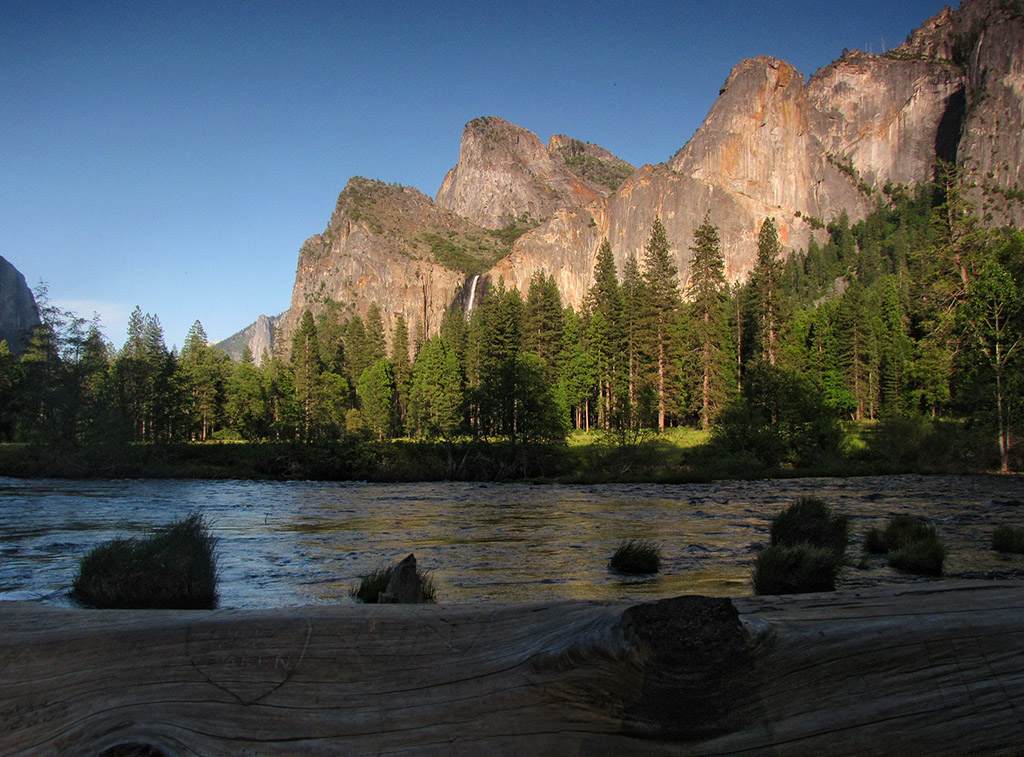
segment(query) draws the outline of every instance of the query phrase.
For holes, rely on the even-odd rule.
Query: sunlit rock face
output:
[[[21,352],[25,345],[28,330],[39,324],[39,317],[33,295],[27,284],[23,274],[4,258],[0,256],[0,341],[6,340],[9,350],[16,354]]]
[[[483,117],[469,122],[464,128],[457,165],[448,172],[435,198],[437,205],[450,210],[483,227],[499,228],[518,220],[537,222],[548,219],[560,208],[582,206],[608,195],[610,189],[574,174],[559,157],[557,150],[550,151],[534,133],[495,117]]]
[[[811,128],[823,151],[825,159],[855,171],[856,181],[874,190],[880,190],[887,184],[910,184],[928,178],[935,162],[937,142],[941,141],[940,129],[947,112],[962,95],[964,75],[948,61],[907,59],[853,52],[817,72],[808,83],[807,95],[811,108]]]
[[[845,210],[853,222],[865,216],[883,196],[887,184],[912,184],[933,178],[936,158],[958,162],[975,184],[976,208],[994,223],[1021,223],[1024,156],[1022,54],[1024,42],[1021,15],[996,0],[974,0],[929,19],[903,46],[881,56],[852,51],[814,74],[808,82],[789,64],[767,56],[740,62],[732,71],[700,129],[668,163],[639,169],[605,200],[555,217],[517,242],[511,255],[493,268],[490,275],[525,289],[535,269],[545,269],[557,278],[567,305],[580,306],[589,287],[597,248],[604,236],[610,240],[620,269],[629,255],[641,255],[655,215],[664,222],[685,289],[694,231],[707,211],[719,229],[729,279],[744,279],[754,264],[758,229],[766,216],[775,219],[783,245],[791,249],[804,248],[813,234]]]
[[[534,133],[494,117],[475,119],[463,130],[458,164],[447,174],[434,202],[415,190],[354,178],[342,195],[326,231],[307,240],[300,253],[291,305],[280,333],[288,340],[306,307],[320,313],[333,300],[344,313],[361,314],[376,301],[388,325],[402,312],[414,333],[435,334],[446,307],[460,306],[498,280],[524,291],[538,269],[556,277],[565,304],[580,308],[591,284],[597,249],[605,236],[611,241],[620,273],[628,257],[642,255],[655,216],[664,222],[685,292],[694,232],[707,212],[719,231],[729,280],[743,280],[754,266],[757,236],[764,218],[774,218],[786,249],[804,249],[813,235],[824,241],[825,226],[845,210],[854,223],[884,199],[886,186],[932,180],[936,158],[956,162],[975,185],[972,191],[977,210],[994,224],[1024,222],[1024,21],[1018,5],[1000,0],[966,0],[957,10],[943,10],[912,33],[905,44],[880,56],[851,51],[806,79],[789,64],[768,56],[742,61],[732,70],[701,127],[668,163],[636,169],[596,146],[556,134],[545,146]],[[494,231],[512,223],[540,224],[509,247]]]
[[[276,329],[283,319],[283,314],[271,317],[261,314],[256,321],[240,331],[224,340],[214,345],[235,360],[241,360],[244,354],[247,347],[255,365],[262,365],[273,352],[274,334]]]
[[[449,241],[485,259],[497,259],[503,252],[495,239],[465,219],[437,205],[417,190],[356,177],[349,181],[324,232],[307,239],[300,250],[290,307],[285,316],[278,337],[287,354],[289,342],[307,308],[317,316],[335,302],[342,317],[365,314],[373,302],[380,308],[386,328],[390,331],[399,313],[403,315],[412,334],[436,332],[446,309],[458,298],[468,274],[438,262],[435,250],[438,240]]]

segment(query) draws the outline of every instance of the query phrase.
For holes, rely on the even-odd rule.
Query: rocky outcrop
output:
[[[962,7],[947,30],[955,54],[960,49],[967,55],[966,66],[967,85],[965,102],[961,105],[966,111],[956,159],[975,186],[973,198],[978,210],[994,224],[1014,224],[1018,227],[1024,226],[1024,9],[1021,5],[984,0]]]
[[[245,349],[248,349],[255,365],[262,365],[264,361],[273,351],[275,330],[283,319],[283,314],[270,317],[261,314],[256,322],[213,346],[227,354],[236,361],[241,360]]]
[[[306,308],[318,315],[333,307],[340,316],[364,315],[373,302],[380,308],[388,332],[398,314],[403,314],[412,334],[435,334],[445,311],[462,298],[467,278],[486,269],[510,251],[500,234],[492,234],[455,213],[437,205],[416,189],[356,177],[349,181],[324,232],[307,239],[300,251],[290,308],[284,316],[279,338],[283,339],[285,350]]]
[[[23,350],[27,332],[40,323],[39,317],[34,298],[23,275],[10,263],[0,256],[0,341],[6,341],[10,352],[17,354]]]
[[[348,184],[324,233],[308,239],[301,251],[291,305],[280,330],[287,339],[307,306],[317,313],[335,305],[342,314],[363,313],[372,301],[381,307],[386,323],[402,312],[415,333],[434,333],[447,307],[478,299],[490,280],[525,290],[537,269],[555,276],[566,304],[579,308],[590,285],[598,245],[607,236],[621,268],[629,256],[641,254],[656,215],[665,225],[684,287],[688,282],[693,232],[707,213],[719,229],[728,279],[741,281],[753,267],[758,232],[765,217],[775,219],[784,248],[801,249],[844,211],[855,222],[882,200],[889,184],[911,184],[933,178],[936,159],[955,161],[973,183],[976,208],[994,224],[1024,222],[1024,19],[1020,4],[994,0],[966,0],[956,11],[947,9],[927,21],[898,48],[881,55],[849,51],[807,79],[786,62],[766,56],[742,61],[731,72],[701,127],[668,163],[636,169],[602,148],[561,135],[551,137],[546,147],[534,133],[494,117],[476,119],[465,126],[457,165],[447,174],[434,202],[415,190],[355,178]]]
[[[613,191],[619,187],[624,180],[635,171],[635,167],[600,146],[563,135],[552,135],[548,141],[547,149],[554,158],[561,161],[569,171],[584,179],[594,182]]]
[[[691,140],[667,164],[639,169],[603,202],[560,213],[518,241],[511,256],[497,264],[489,275],[525,290],[535,269],[545,269],[559,280],[565,303],[579,307],[587,291],[598,245],[605,236],[611,241],[620,270],[628,256],[641,254],[655,215],[664,222],[685,287],[694,230],[708,211],[720,231],[728,278],[742,280],[754,264],[757,233],[766,216],[778,223],[782,244],[791,250],[805,247],[813,233],[845,210],[854,222],[871,210],[888,184],[909,184],[932,179],[936,158],[958,162],[974,182],[977,207],[995,223],[1022,223],[1024,175],[1024,78],[1024,25],[1019,14],[997,0],[968,0],[956,11],[946,10],[924,24],[904,45],[882,56],[853,51],[814,74],[808,82],[786,62],[767,57],[743,61],[732,70],[710,112]]]
[[[629,165],[599,148],[562,137],[556,138],[550,150],[534,133],[495,117],[484,117],[469,122],[463,132],[458,162],[447,174],[435,198],[436,203],[483,227],[499,228],[515,222],[537,222],[548,219],[560,208],[584,206],[611,193],[608,186],[586,177],[585,164],[600,165],[619,169]],[[580,146],[575,152],[573,142]]]

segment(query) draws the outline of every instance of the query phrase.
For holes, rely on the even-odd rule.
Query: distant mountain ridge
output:
[[[855,222],[876,205],[888,185],[929,181],[937,158],[957,163],[971,182],[978,211],[992,224],[1024,224],[1024,4],[1016,0],[965,0],[957,10],[944,9],[910,34],[902,46],[879,56],[850,50],[806,80],[788,63],[768,56],[745,60],[734,66],[700,129],[667,163],[635,169],[600,147],[557,134],[545,146],[534,133],[493,116],[473,120],[463,130],[459,156],[433,201],[415,190],[354,178],[342,193],[326,230],[303,244],[290,305],[275,336],[285,348],[305,309],[321,312],[332,302],[346,312],[362,315],[376,301],[388,326],[402,312],[414,333],[434,333],[446,308],[467,303],[469,291],[500,279],[525,291],[535,270],[554,275],[566,304],[579,308],[589,290],[598,244],[607,236],[620,266],[643,248],[656,215],[663,220],[684,285],[688,279],[693,231],[707,212],[720,231],[728,278],[743,279],[754,264],[757,233],[765,217],[774,218],[786,248],[802,248],[844,209]]]

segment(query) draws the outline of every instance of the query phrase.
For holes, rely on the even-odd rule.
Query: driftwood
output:
[[[252,611],[85,611],[12,602],[0,604],[0,754],[518,754],[902,754],[1019,753],[1024,743],[1024,582],[930,583],[827,594],[734,600],[685,597],[646,604],[568,602],[545,605],[357,605]]]

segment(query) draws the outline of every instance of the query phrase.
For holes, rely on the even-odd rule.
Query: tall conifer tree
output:
[[[648,352],[654,363],[658,410],[658,431],[665,431],[670,362],[670,340],[681,303],[677,274],[678,270],[672,259],[667,235],[660,218],[656,217],[643,255],[643,278],[645,294],[647,336],[653,340]]]
[[[596,375],[599,399],[598,412],[599,423],[606,427],[610,419],[623,374],[629,375],[629,356],[622,357],[626,341],[624,334],[624,301],[622,289],[619,282],[612,248],[606,237],[599,247],[594,272],[594,283],[589,291],[587,305],[590,316],[587,329],[588,341]]]
[[[777,346],[783,315],[781,289],[783,269],[778,231],[773,219],[767,217],[762,224],[758,239],[756,264],[751,276],[758,336],[761,354],[772,366],[777,363]]]
[[[709,211],[695,232],[691,265],[691,276],[687,294],[691,302],[692,327],[696,342],[699,388],[695,394],[699,399],[698,412],[702,429],[708,430],[713,418],[722,404],[727,390],[726,365],[728,334],[725,306],[726,281],[718,231],[711,223]]]

